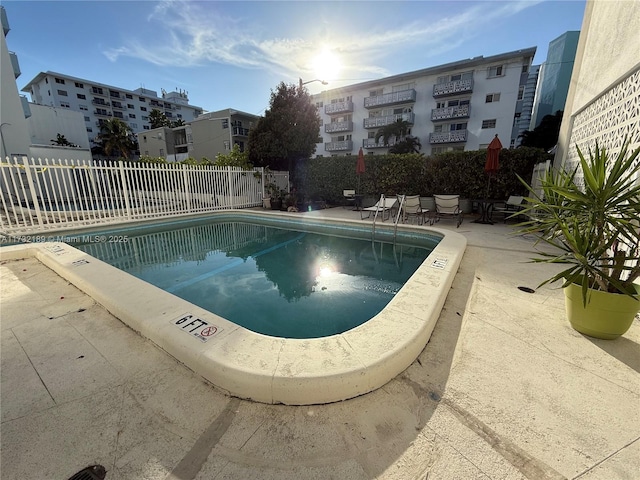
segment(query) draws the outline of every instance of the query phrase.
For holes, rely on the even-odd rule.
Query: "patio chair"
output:
[[[385,213],[387,214],[387,218],[389,218],[393,209],[397,208],[396,206],[397,202],[397,198],[385,198],[384,195],[381,195],[380,200],[374,205],[370,207],[365,207],[360,210],[361,214],[361,219],[369,218],[372,213],[381,213],[382,221],[385,221]],[[364,217],[364,212],[368,212],[367,217]]]
[[[424,223],[426,214],[430,211],[428,209],[422,208],[419,195],[414,195],[408,196],[404,196],[404,202],[402,206],[402,219],[403,223],[407,223],[408,219],[414,218],[418,220],[420,225]]]
[[[432,225],[437,222],[442,218],[454,218],[456,221],[456,228],[459,227],[463,220],[463,212],[460,208],[459,203],[459,195],[434,195],[436,210],[434,215],[431,220]]]
[[[343,190],[343,196],[345,199],[346,203],[345,208],[349,206],[351,206],[355,205],[356,195],[356,191],[351,189],[347,189]]]
[[[521,196],[509,196],[509,197],[503,206],[498,205],[493,207],[493,214],[502,215],[505,224],[507,220],[510,216],[517,214],[522,208],[522,204],[525,198]]]

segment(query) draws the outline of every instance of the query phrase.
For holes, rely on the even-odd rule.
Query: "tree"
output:
[[[239,145],[235,144],[232,149],[228,154],[219,153],[216,158],[214,165],[216,166],[223,167],[230,166],[235,167],[239,167],[248,170],[252,168],[252,166],[248,158],[248,152],[244,151],[241,151]]]
[[[379,142],[380,138],[383,138],[384,144],[388,144],[391,139],[394,139],[394,145],[389,149],[389,153],[395,153],[399,154],[406,153],[418,153],[421,147],[421,144],[418,138],[410,135],[409,134],[412,124],[405,120],[399,119],[394,122],[385,126],[378,130],[375,137],[376,142]]]
[[[103,122],[100,126],[100,131],[98,139],[106,156],[114,156],[118,155],[128,159],[130,153],[136,149],[136,142],[133,136],[132,130],[126,123],[121,120],[116,118],[112,118]]]
[[[559,110],[553,115],[548,115],[544,116],[540,124],[532,131],[524,131],[521,135],[522,140],[520,145],[528,147],[541,148],[545,150],[549,150],[557,144],[561,124],[563,115],[563,111]]]
[[[165,113],[157,109],[154,109],[150,112],[149,117],[150,127],[153,129],[161,127],[170,127],[171,123],[167,117],[166,117]]]
[[[312,102],[306,88],[281,82],[276,89],[271,91],[270,106],[250,132],[248,146],[250,162],[254,165],[267,166],[274,170],[288,170],[291,176],[295,175],[296,163],[310,158],[315,151],[320,125],[320,120],[315,106]]]
[[[57,137],[55,140],[51,139],[52,145],[65,146],[74,147],[78,147],[78,145],[72,143],[67,140],[65,136],[59,133],[57,133]]]
[[[171,128],[173,128],[186,125],[183,119],[180,118],[172,122],[171,123]]]

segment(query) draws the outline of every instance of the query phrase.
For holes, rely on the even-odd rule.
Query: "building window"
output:
[[[520,112],[516,112],[514,116],[514,126],[517,126],[519,122],[521,117],[521,113]]]
[[[80,88],[84,88],[84,87],[83,83],[77,82],[75,82],[75,87]]]
[[[67,91],[61,90],[57,90],[58,95],[63,96],[68,96],[68,95]]]
[[[140,110],[143,111],[147,111],[147,108],[145,107],[140,107]]]
[[[498,102],[500,99],[500,93],[494,93],[492,94],[487,94],[485,102],[487,103]]]
[[[90,133],[91,132],[93,132],[93,129],[91,127],[87,127],[86,130],[86,131]]]
[[[144,121],[148,121],[149,119],[149,117],[147,116],[141,116],[141,119]]]
[[[78,94],[76,95],[78,99],[86,99],[86,95],[82,94]]]
[[[319,109],[323,107],[323,101],[319,101],[315,103],[316,107],[317,108]]]
[[[224,150],[226,151],[230,150],[230,146],[229,141],[225,140],[224,143]]]
[[[127,108],[132,109],[133,109],[136,107],[132,104],[127,104]]]
[[[59,84],[63,84],[63,85],[65,84],[65,80],[60,78],[55,77],[55,82]]]
[[[180,118],[181,120],[182,116],[181,114],[177,114],[177,118]]]
[[[67,102],[60,102],[60,106],[66,108],[70,108],[70,104]]]
[[[488,73],[487,77],[489,78],[503,76],[503,67],[504,66],[501,65],[497,66],[493,66],[488,68]]]
[[[462,122],[464,123],[455,123],[450,125],[450,131],[463,130],[467,129],[467,122]]]
[[[133,96],[130,94],[125,94],[126,98],[129,99],[133,99]]]
[[[160,148],[159,151],[160,156],[164,156],[164,149]]]
[[[222,128],[225,129],[229,128],[229,123],[228,119],[223,119],[222,122]]]
[[[48,84],[48,78],[45,78],[45,83]]]
[[[88,111],[88,107],[85,105],[79,105],[79,109],[84,111]]]
[[[136,115],[134,114],[129,113],[129,118],[135,119],[136,117]]]
[[[144,130],[148,130],[151,128],[147,125],[144,125],[143,128]]]
[[[139,101],[143,103],[147,102],[146,101],[144,97],[139,97]]]
[[[518,100],[522,100],[524,95],[525,86],[523,85],[522,84],[519,88],[517,99]]]
[[[88,116],[84,116],[84,120],[87,122],[91,121],[90,120],[90,117]]]
[[[482,123],[482,129],[495,128],[496,126],[496,119],[490,119],[488,120],[483,120]]]
[[[522,73],[528,73],[529,69],[529,65],[528,64],[524,64],[526,65],[523,65],[522,69]]]

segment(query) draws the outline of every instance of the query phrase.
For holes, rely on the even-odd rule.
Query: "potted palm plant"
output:
[[[625,140],[621,152],[611,159],[606,150],[597,144],[587,159],[578,148],[579,164],[573,171],[559,170],[549,172],[542,181],[542,194],[529,197],[523,213],[529,216],[529,220],[519,225],[521,233],[532,233],[538,237],[536,244],[543,242],[553,247],[555,252],[540,253],[533,261],[569,265],[566,269],[544,281],[541,285],[558,281],[563,282],[568,320],[574,329],[589,336],[607,339],[617,338],[628,330],[640,308],[638,279],[640,274],[640,149],[629,151],[629,142]],[[585,181],[578,181],[580,171]]]

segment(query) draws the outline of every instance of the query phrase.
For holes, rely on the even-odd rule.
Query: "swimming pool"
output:
[[[54,242],[22,244],[0,248],[0,260],[34,257],[94,299],[113,315],[213,384],[235,396],[262,402],[298,405],[320,404],[348,399],[379,388],[411,365],[427,344],[441,311],[466,247],[466,239],[456,232],[434,228],[400,225],[397,233],[401,242],[412,237],[433,237],[440,240],[432,252],[383,310],[363,324],[339,334],[313,339],[278,338],[253,332],[183,299],[177,297],[89,255],[68,243]],[[229,210],[202,217],[202,222],[208,222],[213,218],[229,221],[251,221],[257,217],[274,226],[303,226],[306,232],[324,232],[358,238],[371,238],[371,222],[309,215],[245,210]],[[376,240],[393,240],[393,227],[381,224],[376,229]],[[159,229],[152,222],[137,225],[151,231]],[[128,227],[120,230],[124,235]]]
[[[342,333],[363,323],[379,313],[423,262],[437,243],[436,238],[410,239],[411,243],[392,243],[287,229],[255,223],[216,221],[173,229],[169,223],[166,230],[148,233],[129,229],[126,235],[110,235],[119,241],[76,244],[77,248],[147,282],[257,333],[286,338],[318,338]]]

